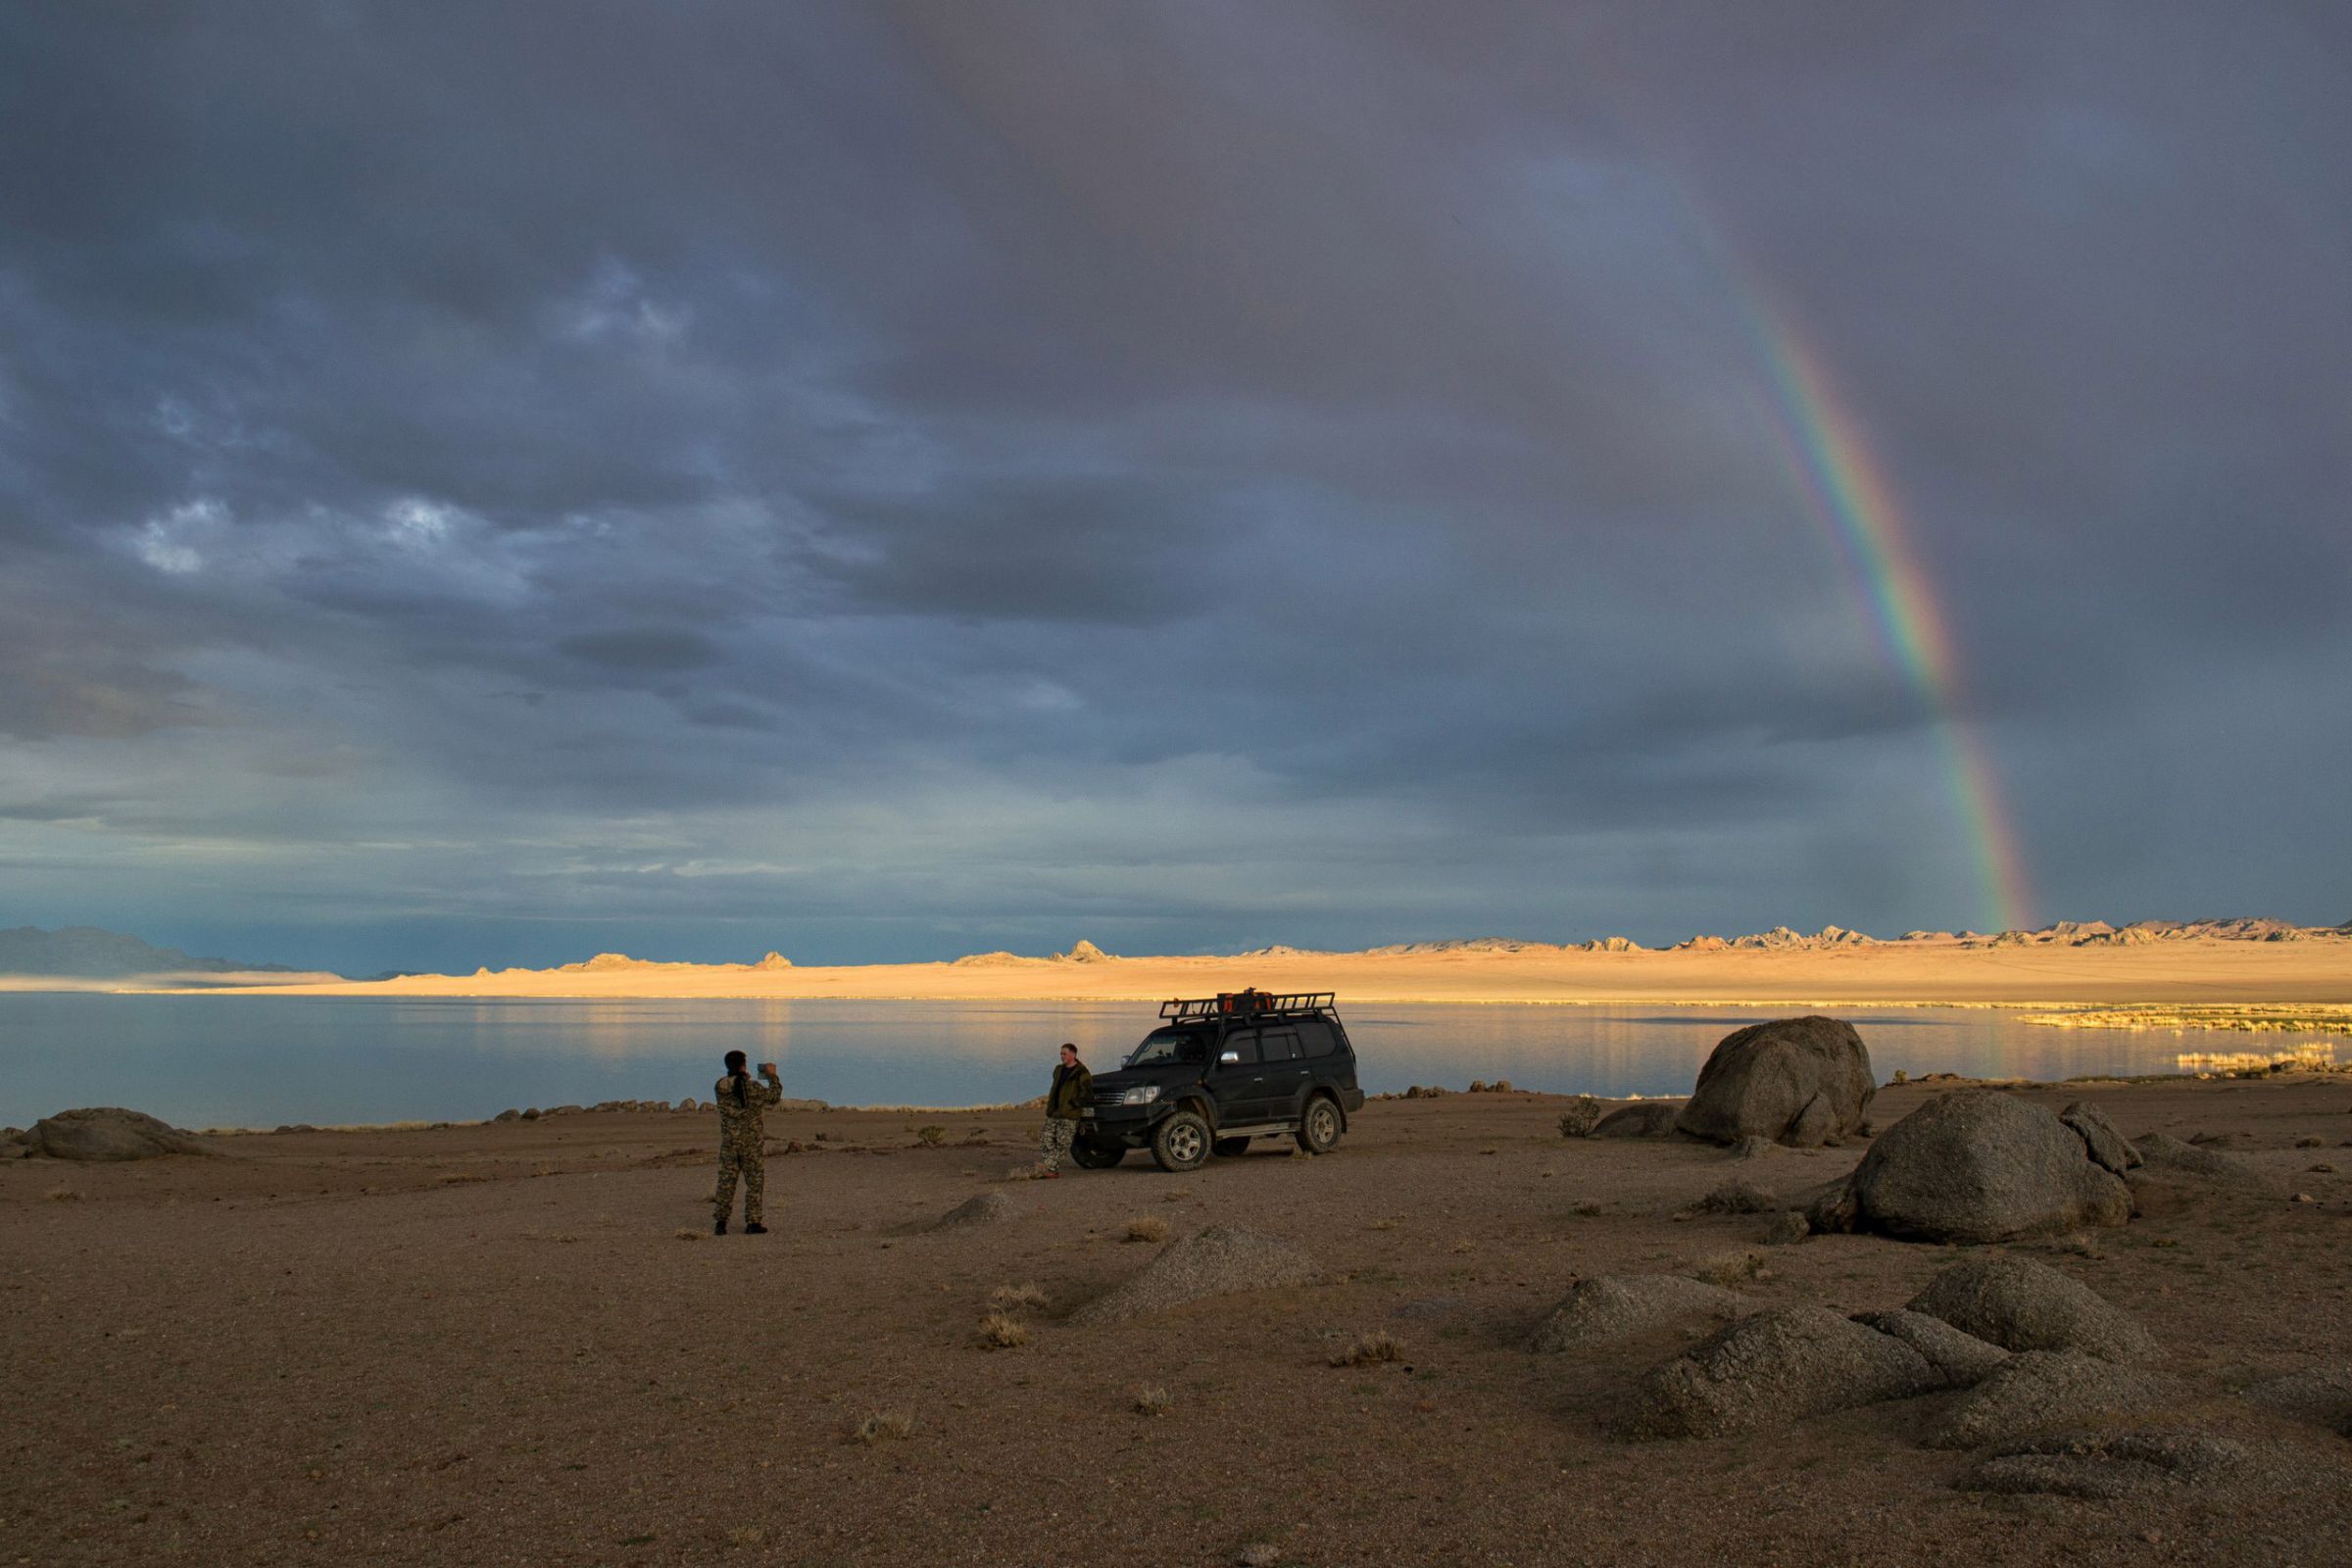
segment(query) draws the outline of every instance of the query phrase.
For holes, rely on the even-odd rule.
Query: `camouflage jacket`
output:
[[[761,1136],[763,1111],[782,1100],[782,1085],[773,1072],[763,1072],[758,1081],[746,1079],[744,1103],[738,1105],[735,1095],[736,1081],[732,1076],[722,1077],[715,1083],[713,1097],[720,1113],[722,1140],[755,1140]]]

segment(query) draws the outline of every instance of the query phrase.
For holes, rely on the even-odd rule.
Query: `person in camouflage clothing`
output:
[[[762,1062],[758,1068],[761,1082],[754,1083],[748,1071],[745,1052],[729,1051],[723,1059],[729,1073],[714,1084],[714,1099],[720,1114],[720,1148],[714,1202],[714,1234],[725,1235],[740,1173],[745,1194],[743,1208],[745,1234],[766,1234],[761,1221],[764,1192],[762,1113],[782,1099],[782,1088],[774,1062]]]
[[[1047,1098],[1045,1126],[1041,1141],[1041,1160],[1034,1174],[1040,1178],[1058,1178],[1060,1159],[1069,1153],[1082,1116],[1092,1100],[1091,1072],[1080,1060],[1074,1044],[1064,1042]]]

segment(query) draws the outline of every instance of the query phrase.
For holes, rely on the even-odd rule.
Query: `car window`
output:
[[[1265,1030],[1261,1049],[1264,1060],[1271,1062],[1294,1059],[1301,1054],[1299,1035],[1294,1030],[1287,1028]]]
[[[1235,1030],[1228,1035],[1220,1048],[1220,1055],[1238,1054],[1239,1062],[1245,1064],[1260,1061],[1259,1031],[1252,1029]]]
[[[1319,1019],[1299,1020],[1296,1026],[1303,1054],[1310,1058],[1332,1054],[1336,1047],[1333,1032],[1329,1023]]]

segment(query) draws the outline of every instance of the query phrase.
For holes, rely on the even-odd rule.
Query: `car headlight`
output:
[[[1145,1104],[1155,1101],[1160,1095],[1160,1085],[1143,1085],[1127,1088],[1120,1097],[1120,1103],[1128,1105]]]

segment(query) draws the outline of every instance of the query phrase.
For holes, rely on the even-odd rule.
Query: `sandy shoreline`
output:
[[[1428,953],[1316,954],[1287,951],[1241,956],[992,958],[946,963],[836,966],[668,963],[609,957],[553,969],[413,976],[374,982],[305,979],[288,983],[115,985],[108,989],[186,991],[241,996],[926,1001],[1152,1001],[1254,986],[1271,991],[1336,990],[1344,1003],[1736,1005],[1826,1008],[1895,1005],[2260,1009],[2303,1005],[2352,1007],[2352,938],[2261,942],[2198,937],[2133,946],[1981,946],[1905,942],[1797,950],[1595,952],[1535,947],[1509,952],[1463,949]]]
[[[1080,1553],[1149,1563],[1227,1565],[1256,1543],[1289,1564],[2340,1562],[2352,1494],[2339,1436],[2262,1411],[2230,1392],[2265,1376],[2351,1362],[2352,1080],[2291,1075],[2024,1088],[2044,1104],[2091,1098],[2129,1134],[2219,1135],[2277,1189],[2170,1197],[2123,1229],[2007,1249],[2059,1269],[2129,1311],[2154,1335],[2182,1400],[2136,1421],[2243,1443],[2259,1463],[2220,1492],[2180,1484],[2115,1498],[1985,1495],[1959,1485],[1973,1456],[1921,1446],[1954,1394],[1859,1408],[1746,1437],[1631,1445],[1610,1427],[1643,1370],[1689,1343],[1678,1328],[1566,1354],[1531,1351],[1532,1329],[1580,1276],[1682,1270],[1753,1249],[1764,1271],[1740,1287],[1764,1305],[1898,1306],[1961,1252],[1860,1235],[1757,1249],[1758,1217],[1688,1213],[1731,1175],[1792,1195],[1851,1168],[1861,1147],[1736,1159],[1709,1146],[1561,1139],[1562,1097],[1495,1093],[1370,1103],[1333,1156],[1294,1160],[1279,1144],[1174,1178],[1140,1160],[1053,1183],[1004,1182],[1034,1144],[1033,1111],[783,1111],[770,1116],[769,1237],[709,1237],[710,1116],[619,1111],[414,1131],[318,1132],[223,1140],[228,1155],[108,1166],[0,1162],[0,1360],[12,1396],[5,1452],[12,1552],[41,1563],[732,1564],[1030,1564]],[[1140,1219],[1177,1239],[1221,1222],[1289,1240],[1323,1265],[1325,1282],[1206,1300],[1152,1318],[1085,1327],[1070,1314],[1141,1269],[1161,1244],[1125,1240]],[[983,1349],[974,1327],[1002,1286],[1035,1286],[1020,1347]],[[1377,1329],[1405,1343],[1399,1364],[1335,1369],[1332,1347]],[[974,1231],[931,1231],[933,1219],[979,1193],[1004,1194],[1010,1217]],[[1880,1091],[1881,1129],[1951,1084],[1909,1082]],[[908,1436],[863,1446],[849,1433],[872,1414],[907,1416]],[[1138,1388],[1165,1391],[1164,1414],[1138,1412]]]

